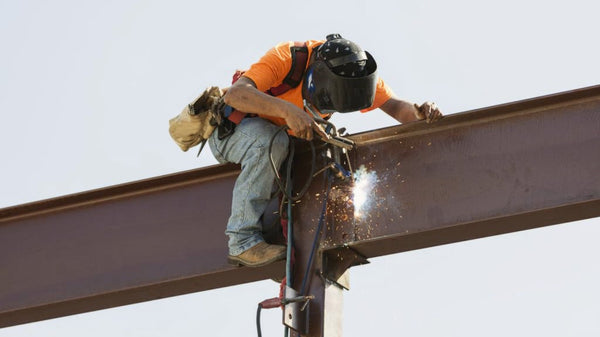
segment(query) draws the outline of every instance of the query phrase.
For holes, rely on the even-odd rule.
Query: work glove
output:
[[[426,120],[427,123],[431,123],[438,120],[443,117],[442,113],[434,102],[428,101],[420,105],[414,103],[414,105],[418,112],[417,116],[418,116],[419,120]]]

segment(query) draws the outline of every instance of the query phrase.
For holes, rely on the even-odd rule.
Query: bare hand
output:
[[[443,116],[441,112],[437,106],[434,102],[430,102],[428,101],[419,106],[416,103],[415,106],[418,111],[418,118],[421,120],[426,119],[427,123],[431,123],[438,120]]]
[[[286,115],[285,121],[287,125],[291,130],[294,136],[298,138],[304,139],[309,141],[313,139],[313,130],[320,133],[315,127],[320,128],[313,119],[305,112],[297,107],[293,106],[294,109],[291,109]],[[321,129],[322,133],[325,134],[325,132]]]

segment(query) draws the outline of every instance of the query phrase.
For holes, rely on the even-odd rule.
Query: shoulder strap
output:
[[[308,59],[308,49],[305,42],[295,42],[294,46],[290,47],[292,60],[292,64],[290,70],[283,81],[281,85],[268,89],[267,93],[273,96],[278,96],[297,86],[302,82],[304,71],[305,71]]]
[[[294,46],[290,47],[292,60],[292,64],[290,70],[280,85],[276,87],[272,87],[265,92],[272,96],[278,96],[298,86],[302,82],[304,71],[305,71],[308,59],[308,49],[305,42],[295,42]],[[224,116],[235,124],[239,124],[246,115],[247,114],[226,105]],[[235,83],[245,72],[239,70],[233,75],[233,79],[232,83]]]

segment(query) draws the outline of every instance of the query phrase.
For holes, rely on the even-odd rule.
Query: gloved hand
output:
[[[421,121],[425,119],[427,123],[431,123],[438,120],[443,117],[442,113],[434,102],[427,101],[421,105],[413,104],[418,111],[418,117]]]

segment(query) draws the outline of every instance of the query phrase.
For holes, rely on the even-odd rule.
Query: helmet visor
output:
[[[307,100],[321,112],[325,114],[335,112],[351,112],[367,108],[372,106],[375,95],[377,80],[376,64],[371,55],[367,53],[367,75],[359,77],[349,77],[337,74],[332,71],[324,61],[320,60],[316,60],[308,67],[303,87],[303,96]]]

